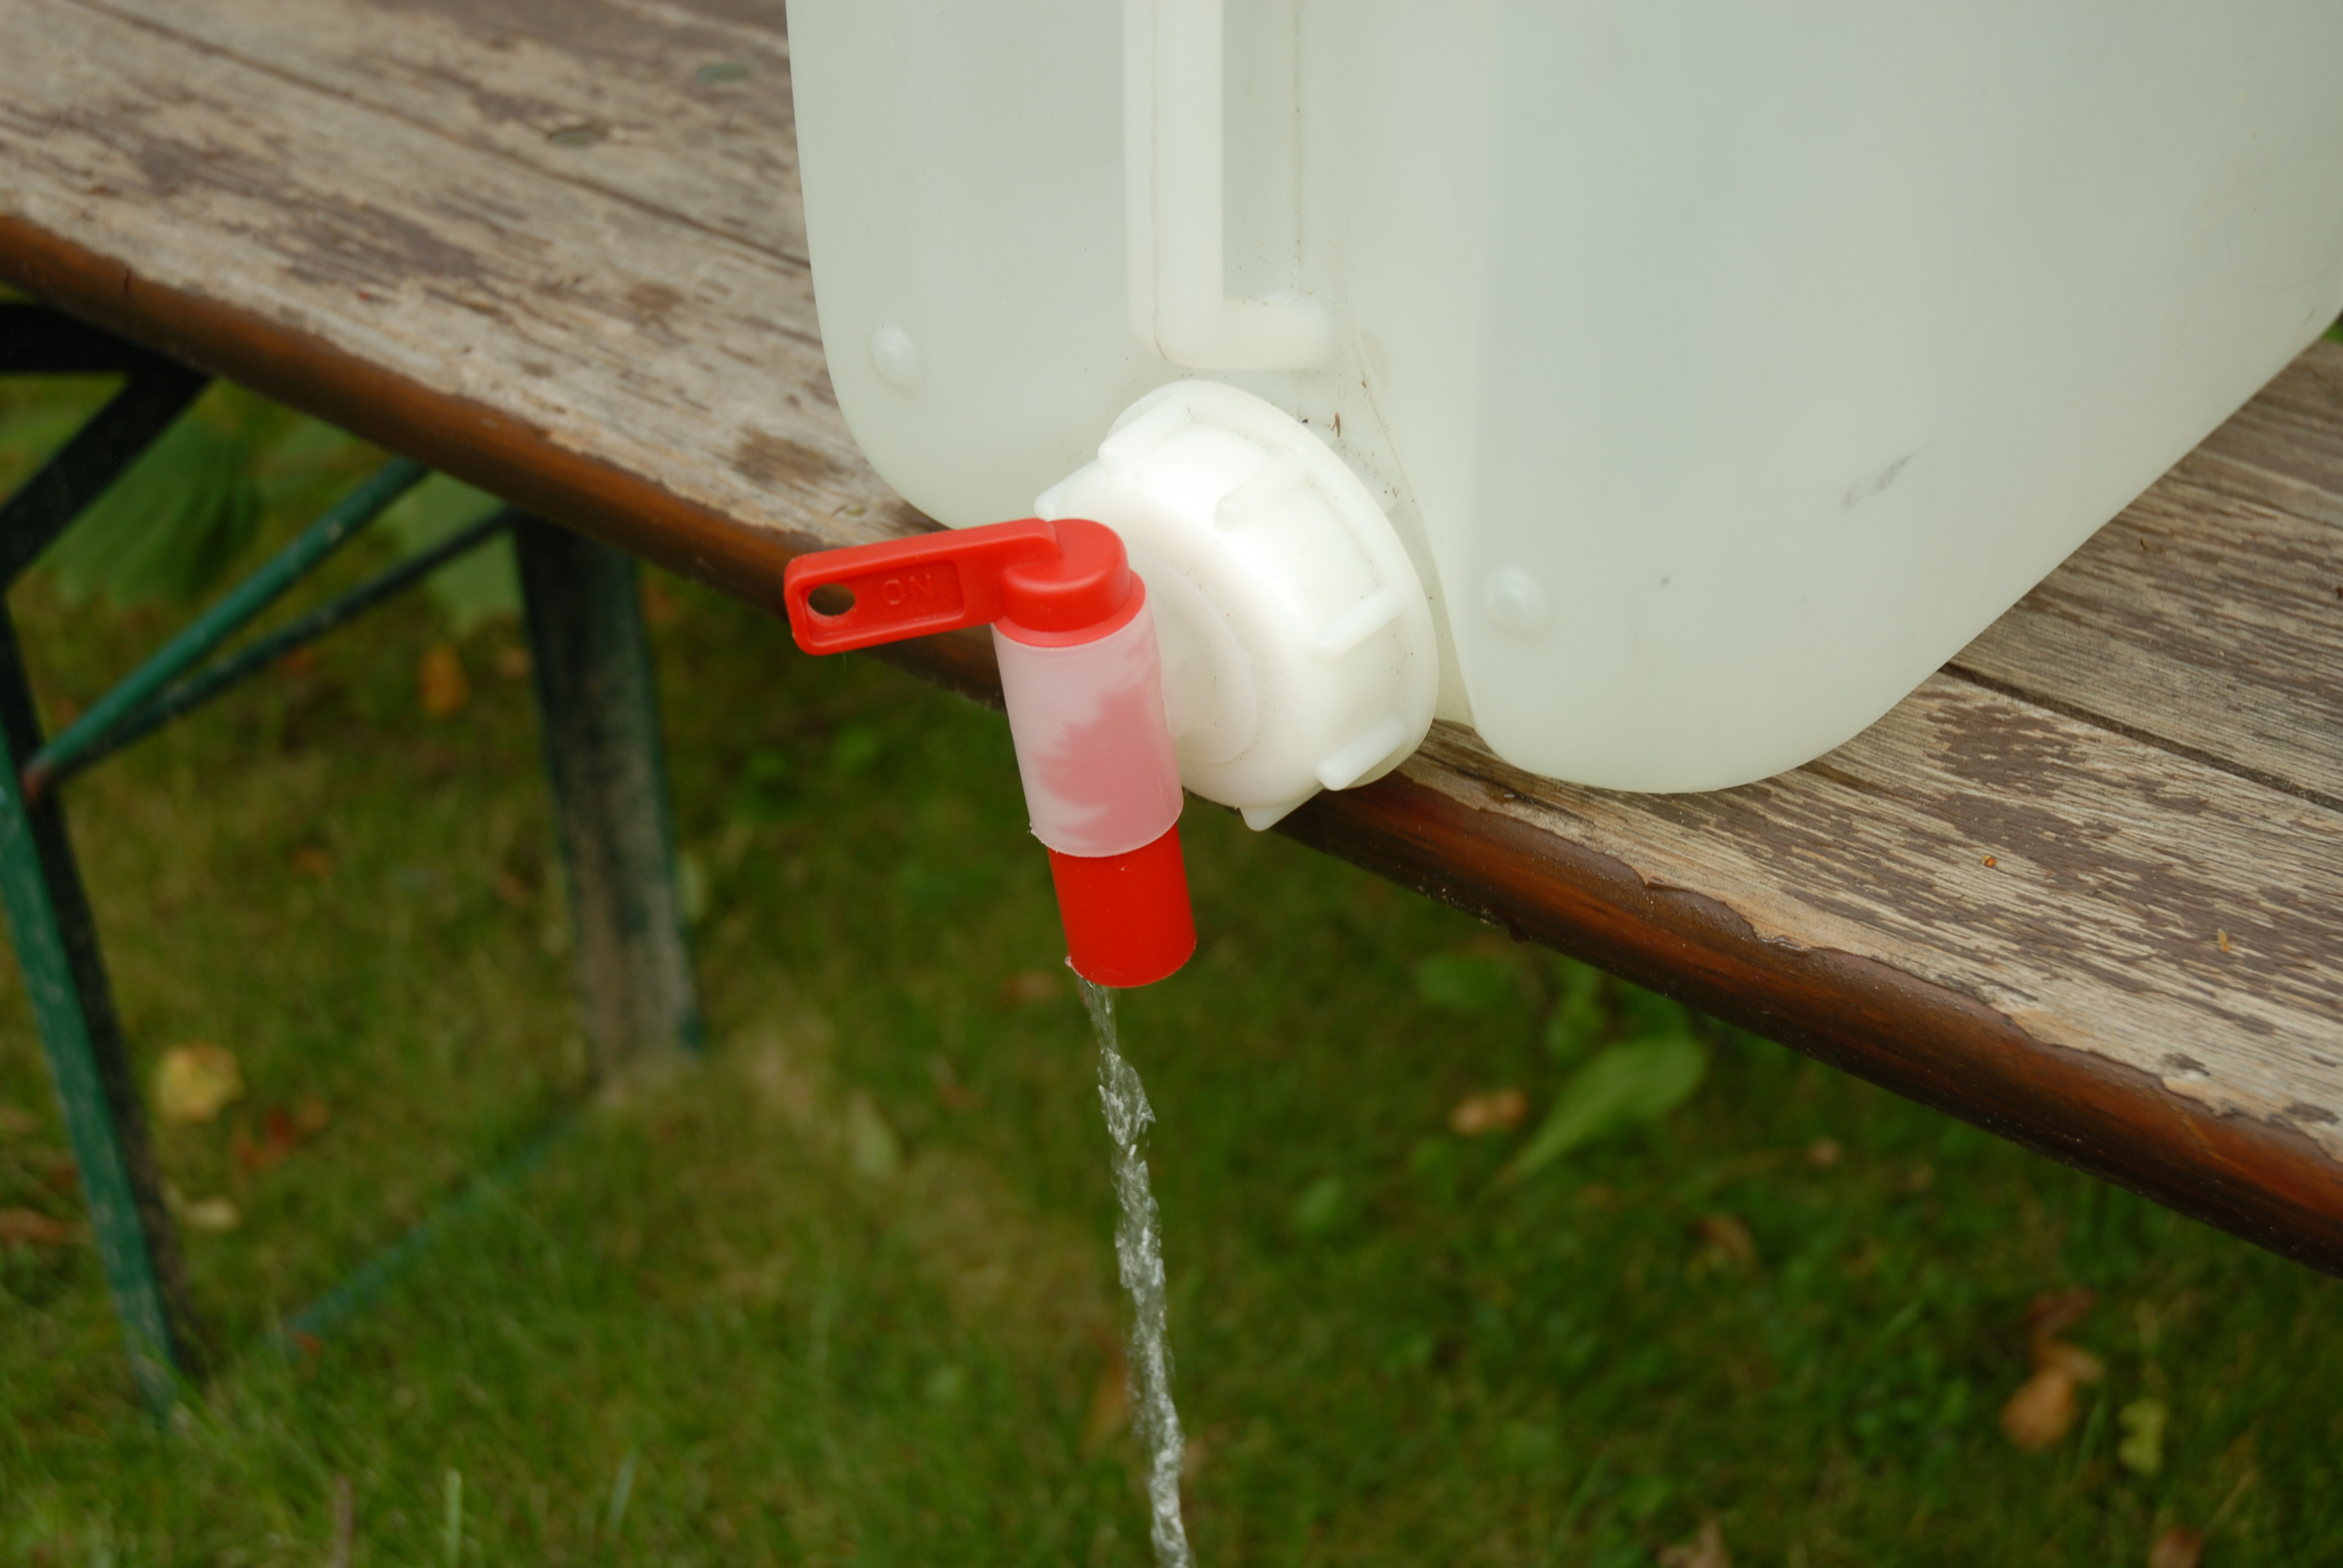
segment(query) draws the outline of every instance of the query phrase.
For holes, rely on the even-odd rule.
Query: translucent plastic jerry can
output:
[[[820,326],[841,411],[879,472],[917,508],[952,527],[1079,509],[1123,533],[1157,608],[1183,779],[1256,819],[1396,766],[1435,714],[1470,722],[1506,759],[1542,775],[1638,791],[1722,788],[1791,768],[1846,739],[1894,705],[2228,415],[2343,311],[2343,0],[790,0],[789,18],[806,213]]]

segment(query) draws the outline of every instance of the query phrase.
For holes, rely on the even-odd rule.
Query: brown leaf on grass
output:
[[[274,1168],[327,1127],[330,1121],[330,1110],[323,1101],[311,1097],[294,1108],[274,1107],[263,1116],[261,1136],[256,1141],[240,1126],[231,1137],[231,1151],[238,1167],[248,1173],[259,1173]]]
[[[180,1218],[189,1229],[221,1234],[235,1230],[240,1223],[241,1216],[237,1206],[226,1196],[214,1196],[186,1202],[181,1211]]]
[[[2026,1452],[2039,1452],[2060,1440],[2071,1430],[2077,1416],[2076,1380],[2070,1369],[2054,1362],[2039,1368],[2007,1401],[2000,1414],[2000,1426],[2013,1444]]]
[[[72,1238],[71,1229],[65,1223],[30,1209],[10,1208],[0,1211],[0,1243],[35,1245],[56,1245],[67,1243]]]
[[[2189,1527],[2176,1525],[2165,1531],[2151,1546],[2147,1559],[2147,1568],[2198,1568],[2204,1555],[2205,1539],[2201,1533]]]
[[[2097,1357],[2056,1337],[2086,1318],[2097,1301],[2091,1290],[2079,1288],[2036,1295],[2028,1304],[2026,1316],[2033,1375],[2008,1400],[2000,1415],[2001,1428],[2015,1445],[2026,1452],[2038,1452],[2061,1440],[2072,1428],[2077,1412],[2077,1392],[2079,1385],[2099,1382],[2105,1370]]]
[[[1451,1110],[1447,1125],[1461,1136],[1476,1136],[1511,1130],[1520,1125],[1529,1111],[1525,1096],[1518,1089],[1507,1088],[1467,1097]]]
[[[1715,1213],[1702,1217],[1694,1226],[1703,1242],[1699,1252],[1703,1261],[1736,1269],[1753,1269],[1758,1262],[1758,1251],[1753,1236],[1744,1221],[1730,1213]]]
[[[2086,1287],[2061,1292],[2038,1294],[2030,1301],[2027,1309],[2027,1327],[2030,1334],[2038,1337],[2055,1336],[2077,1324],[2087,1317],[2096,1302],[2096,1293]]]
[[[338,864],[329,850],[316,845],[303,845],[294,849],[289,859],[292,869],[304,876],[320,879],[331,876]]]
[[[2055,1366],[2064,1371],[2078,1385],[2097,1383],[2104,1377],[2105,1367],[2098,1358],[2087,1351],[2060,1340],[2038,1336],[2032,1342],[2032,1362],[2037,1371]]]
[[[1835,1168],[1843,1161],[1844,1146],[1835,1138],[1822,1137],[1810,1143],[1805,1152],[1806,1163],[1813,1168],[1820,1170]]]
[[[1661,1548],[1655,1557],[1662,1568],[1731,1568],[1731,1560],[1723,1537],[1719,1522],[1712,1517],[1704,1522],[1694,1537],[1683,1543]]]
[[[1056,1000],[1062,993],[1062,982],[1058,976],[1046,970],[1021,970],[1007,976],[1001,984],[997,994],[999,1002],[1005,1007],[1027,1006]]]
[[[185,1124],[212,1121],[226,1105],[242,1097],[246,1091],[236,1060],[229,1050],[211,1042],[196,1041],[166,1050],[158,1064],[153,1087],[156,1113],[165,1122]]]
[[[450,643],[442,642],[432,645],[423,655],[417,666],[417,689],[420,704],[426,715],[436,719],[447,719],[463,710],[471,698],[471,687],[458,652]]]

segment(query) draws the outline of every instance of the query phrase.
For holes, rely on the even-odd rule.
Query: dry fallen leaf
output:
[[[254,1174],[274,1168],[328,1125],[331,1112],[323,1101],[311,1097],[291,1110],[282,1107],[271,1108],[263,1118],[261,1137],[256,1141],[238,1127],[231,1141],[232,1153],[241,1170]]]
[[[417,668],[417,687],[421,708],[432,719],[447,719],[464,709],[471,697],[471,688],[458,653],[450,643],[436,643],[424,653]]]
[[[213,1121],[223,1107],[241,1098],[246,1091],[236,1058],[226,1049],[209,1042],[196,1041],[164,1051],[155,1077],[154,1094],[156,1113],[166,1122],[184,1124]]]
[[[2062,1369],[2077,1385],[2096,1383],[2104,1377],[2104,1365],[2097,1356],[2072,1344],[2052,1338],[2037,1336],[2032,1343],[2033,1364],[2037,1371],[2053,1366]]]
[[[1724,1541],[1719,1522],[1711,1517],[1704,1522],[1694,1537],[1684,1543],[1662,1548],[1657,1554],[1657,1562],[1664,1568],[1731,1568],[1731,1560]]]
[[[2147,1557],[2147,1568],[2198,1568],[2204,1553],[2205,1539],[2199,1532],[2186,1526],[2173,1526],[2162,1533],[2152,1545]]]
[[[2011,1396],[2001,1412],[2000,1425],[2010,1441],[2023,1452],[2038,1452],[2059,1441],[2072,1428],[2077,1415],[2076,1380],[2070,1369],[2055,1362],[2041,1367]]]
[[[2206,1538],[2201,1532],[2185,1525],[2175,1525],[2166,1530],[2151,1546],[2147,1560],[2147,1568],[2199,1568],[2205,1553]]]
[[[2025,1452],[2037,1452],[2061,1440],[2071,1428],[2077,1413],[2077,1391],[2080,1385],[2097,1382],[2104,1377],[2104,1367],[2096,1356],[2056,1337],[2079,1322],[2091,1312],[2097,1298],[2089,1289],[2077,1289],[2037,1294],[2029,1302],[2026,1313],[2033,1376],[2012,1395],[2001,1412],[2001,1427],[2013,1443]]]
[[[1466,1097],[1452,1110],[1447,1121],[1453,1131],[1464,1136],[1475,1136],[1510,1130],[1521,1124],[1527,1115],[1528,1104],[1525,1096],[1517,1089],[1508,1088]]]
[[[211,1232],[226,1232],[235,1230],[240,1222],[240,1212],[235,1203],[226,1196],[213,1196],[186,1203],[179,1213],[182,1221],[189,1229]]]
[[[71,1229],[62,1222],[31,1209],[12,1208],[0,1211],[0,1243],[50,1245],[63,1244],[71,1239]]]
[[[1055,1000],[1061,993],[1061,982],[1059,977],[1045,970],[1021,970],[1010,974],[999,987],[998,999],[1001,1005],[1011,1007],[1031,1005]]]
[[[2027,1309],[2027,1327],[2030,1334],[2039,1337],[2055,1336],[2081,1322],[2096,1303],[2096,1293],[2085,1287],[2064,1292],[2038,1294],[2030,1301]]]
[[[1702,1240],[1701,1256],[1706,1261],[1739,1269],[1754,1268],[1758,1261],[1758,1251],[1753,1236],[1745,1223],[1737,1217],[1728,1213],[1715,1213],[1700,1218],[1695,1228]]]

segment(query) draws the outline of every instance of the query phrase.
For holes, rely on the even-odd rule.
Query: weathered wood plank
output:
[[[1452,730],[1383,785],[1317,802],[1288,822],[1292,833],[1423,887],[2326,1267],[2343,1268],[2343,1171],[2334,1117],[2343,1106],[2343,815],[2263,783],[2331,774],[2333,693],[2302,670],[2335,668],[2330,623],[2301,615],[2290,573],[2325,570],[2323,531],[2343,518],[2342,356],[2323,348],[2300,365],[1980,644],[1967,672],[2055,707],[1940,677],[1855,742],[1807,769],[1744,789],[1687,799],[1604,795],[1518,775]],[[84,311],[732,591],[766,598],[788,553],[921,526],[864,467],[830,400],[796,230],[793,166],[720,151],[682,176],[706,129],[667,142],[655,128],[702,42],[746,51],[755,18],[667,11],[653,0],[579,0],[576,13],[626,34],[640,69],[594,66],[601,43],[564,51],[565,5],[474,14],[446,0],[313,0],[295,29],[248,0],[188,18],[148,0],[1,0],[0,270]],[[548,116],[583,104],[615,134],[583,149],[547,141],[538,109],[498,120],[493,103],[536,89]],[[993,681],[982,643],[962,638],[907,653],[979,695]],[[2255,657],[2219,657],[2223,616],[2241,598]]]
[[[2343,528],[2343,438],[2338,438],[2338,424],[2343,424],[2343,344],[2323,341],[2316,345],[2185,461],[2186,466],[2218,472],[2215,482],[2305,518]]]
[[[1632,867],[1650,884],[1694,890],[1727,907],[1761,939],[1862,955],[1979,1001],[2039,1040],[2094,1053],[2161,1079],[2171,1091],[2294,1129],[2343,1158],[2343,951],[2334,917],[2343,906],[2343,815],[1991,691],[1939,675],[1861,737],[1805,768],[1742,789],[1677,798],[1611,794],[1540,779],[1501,764],[1467,732],[1443,728],[1408,769],[1419,785],[1463,797]]]
[[[1280,823],[1279,830],[1506,927],[1519,939],[1548,944],[1795,1045],[1818,1059],[2331,1272],[2343,1273],[2343,1168],[2303,1134],[2246,1115],[2225,1115],[2101,1054],[2048,1045],[1986,1004],[1865,955],[1765,936],[1715,896],[1666,880],[1570,838],[1571,826],[1546,813],[1502,810],[1520,799],[1500,781],[1468,789],[1469,775],[1454,769],[1435,773],[1433,788],[1403,769],[1366,789],[1320,799]]]
[[[0,28],[11,40],[10,88],[0,106],[13,177],[0,202],[25,223],[136,262],[137,273],[248,310],[291,334],[321,337],[386,376],[489,406],[554,447],[644,478],[682,500],[750,528],[805,528],[823,538],[876,538],[907,525],[900,504],[861,461],[831,402],[805,266],[519,163],[216,52],[61,0],[7,0]]]
[[[802,263],[806,256],[797,181],[787,47],[779,5],[665,4],[653,0],[378,0],[301,6],[296,25],[281,0],[208,0],[197,6],[156,0],[103,0],[87,7],[216,50],[475,148],[491,151],[551,176],[671,214],[679,220]]]
[[[2227,457],[2241,445],[2232,424],[2202,456],[2185,462],[2096,536],[1953,661],[1954,668],[2073,713],[2088,715],[2343,810],[2343,528],[2308,517],[2300,496],[2324,496],[2288,477],[2270,486],[2268,467]],[[2330,427],[2322,441],[2302,438],[2264,446],[2271,458],[2314,469],[2339,447]],[[2260,400],[2248,410],[2256,423],[2269,422]]]

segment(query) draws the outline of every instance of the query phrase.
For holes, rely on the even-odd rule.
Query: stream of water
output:
[[[1171,1389],[1172,1367],[1167,1335],[1167,1298],[1159,1221],[1140,1144],[1154,1117],[1139,1075],[1118,1050],[1114,990],[1082,980],[1081,990],[1098,1038],[1100,1094],[1113,1149],[1113,1182],[1121,1206],[1115,1238],[1121,1278],[1134,1304],[1128,1361],[1134,1423],[1148,1457],[1152,1543],[1159,1568],[1193,1568],[1181,1514],[1179,1491],[1184,1443]]]

